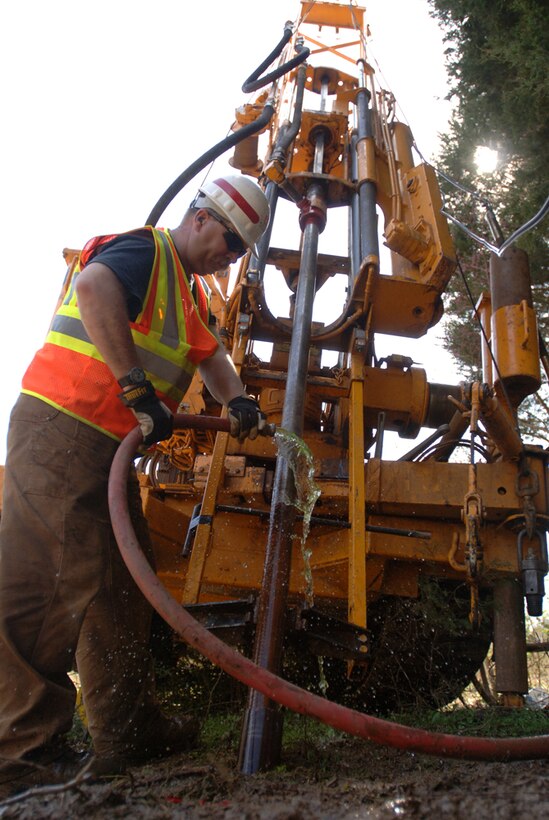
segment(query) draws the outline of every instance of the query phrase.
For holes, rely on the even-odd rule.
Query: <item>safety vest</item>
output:
[[[169,233],[148,227],[139,230],[149,230],[154,240],[155,252],[153,267],[141,312],[130,326],[140,364],[153,384],[160,399],[175,413],[200,362],[212,355],[218,347],[218,341],[208,327],[209,299],[205,284],[195,275],[196,301],[192,293],[183,267]],[[93,238],[83,249],[65,297],[54,317],[44,345],[36,354],[23,378],[22,392],[35,396],[117,439],[122,439],[136,424],[135,415],[119,401],[120,388],[110,369],[88,336],[81,320],[76,300],[75,283],[78,273],[114,235]]]

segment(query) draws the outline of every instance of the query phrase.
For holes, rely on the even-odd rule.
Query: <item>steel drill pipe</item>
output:
[[[212,662],[236,679],[260,692],[267,698],[298,713],[313,717],[335,729],[384,745],[411,752],[461,759],[499,761],[510,761],[549,758],[549,735],[524,738],[481,738],[434,733],[402,725],[358,712],[306,691],[286,681],[267,670],[258,666],[208,632],[170,595],[148,562],[140,547],[131,522],[127,501],[127,486],[128,474],[135,452],[141,441],[141,430],[135,427],[122,442],[114,458],[109,480],[109,504],[113,528],[122,556],[135,582],[152,606],[188,645],[196,649]]]
[[[281,666],[287,598],[296,510],[294,503],[296,493],[290,465],[287,459],[279,454],[274,478],[270,521],[259,601],[254,654],[255,663],[277,673]],[[315,207],[300,215],[303,233],[303,244],[297,290],[282,420],[282,428],[302,436],[313,308],[315,291],[318,248],[318,237],[323,225],[321,213],[323,208]],[[280,713],[264,695],[255,690],[250,692],[245,716],[240,755],[240,765],[243,772],[249,774],[276,764],[280,751],[282,720]],[[322,188],[314,183],[307,191],[307,200],[322,206],[324,200]]]

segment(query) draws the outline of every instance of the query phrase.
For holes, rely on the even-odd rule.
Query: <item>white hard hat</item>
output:
[[[200,187],[196,199],[192,202],[192,207],[211,209],[225,220],[235,231],[247,247],[252,249],[254,254],[258,256],[257,242],[268,226],[270,211],[267,199],[262,189],[254,182],[247,177],[234,175],[223,177],[205,183]]]

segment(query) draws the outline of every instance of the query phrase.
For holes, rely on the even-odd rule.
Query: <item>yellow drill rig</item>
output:
[[[508,703],[518,702],[527,688],[523,593],[532,614],[540,614],[547,560],[547,452],[523,443],[517,425],[517,406],[541,385],[538,339],[526,255],[514,247],[491,257],[490,288],[476,307],[483,354],[483,383],[435,384],[403,351],[378,359],[375,346],[378,335],[418,339],[443,317],[442,297],[457,263],[433,167],[415,160],[411,128],[397,119],[393,95],[379,87],[367,58],[365,9],[353,4],[302,0],[298,25],[287,24],[280,64],[308,50],[307,58],[236,110],[235,133],[258,120],[268,106],[274,112],[261,131],[238,141],[230,165],[260,180],[271,204],[272,219],[258,253],[244,258],[229,296],[227,272],[220,272],[211,283],[220,332],[250,394],[256,396],[269,421],[303,438],[312,454],[315,484],[304,489],[288,446],[266,438],[241,443],[224,433],[181,431],[140,463],[143,499],[156,550],[157,572],[175,597],[218,634],[243,645],[255,639],[255,660],[277,672],[283,664],[284,646],[296,646],[302,657],[322,656],[331,699],[340,698],[368,710],[383,711],[420,697],[432,704],[451,700],[462,690],[483,661],[494,632],[498,690]],[[314,297],[329,279],[343,281],[339,314],[327,325],[313,318]],[[344,255],[319,254],[319,236],[336,212],[347,215]],[[385,433],[395,430],[402,439],[415,439],[426,427],[435,431],[395,461],[383,457]],[[185,400],[185,411],[219,413],[197,377]],[[280,217],[299,235],[296,249],[271,245],[272,227]],[[290,293],[289,316],[276,316],[265,293],[269,288]],[[380,264],[378,218],[387,248],[387,271]],[[315,508],[305,510],[301,502],[308,491]],[[316,665],[301,661],[313,677]],[[247,87],[262,87],[256,76]]]
[[[483,294],[476,308],[483,359],[483,383],[436,384],[409,357],[405,339],[425,336],[443,317],[442,297],[457,263],[434,168],[416,159],[410,127],[397,119],[395,98],[380,86],[368,58],[365,9],[355,4],[302,0],[298,24],[287,24],[274,58],[285,69],[261,76],[272,55],[245,84],[245,91],[258,94],[235,111],[232,167],[259,180],[271,204],[271,223],[255,254],[243,257],[233,289],[226,270],[209,279],[219,330],[249,393],[257,398],[268,420],[286,433],[242,443],[223,432],[181,430],[139,461],[144,508],[154,543],[157,573],[174,597],[215,633],[251,652],[259,665],[289,674],[311,687],[327,684],[328,697],[378,714],[419,699],[432,705],[448,702],[458,695],[480,667],[493,638],[497,666],[496,687],[507,704],[519,703],[528,687],[523,597],[531,614],[540,614],[547,561],[545,534],[548,525],[547,452],[523,443],[516,420],[519,403],[541,386],[540,357],[526,255],[514,247],[491,255],[490,291]],[[264,696],[251,693],[247,713],[248,737],[266,731],[272,748],[276,721]],[[327,325],[312,315],[316,296],[328,282],[341,284],[338,310]],[[215,416],[222,413],[196,376],[181,411]],[[339,226],[341,255],[319,253],[319,237],[332,220]],[[423,439],[396,459],[384,458],[389,431],[408,440]],[[271,239],[279,219],[296,238],[295,247],[274,247]],[[288,314],[280,317],[267,293],[288,292]],[[376,338],[393,336],[394,354],[377,357]],[[302,438],[313,456],[310,469],[295,436]],[[300,660],[292,669],[284,661],[290,652]]]

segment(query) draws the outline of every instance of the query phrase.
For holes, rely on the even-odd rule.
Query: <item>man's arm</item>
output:
[[[245,395],[245,390],[232,360],[221,343],[214,354],[201,362],[198,369],[210,393],[220,403],[226,405],[235,397]]]
[[[228,407],[228,415],[231,425],[231,434],[241,441],[248,437],[253,441],[265,426],[265,416],[260,409],[258,403],[246,394],[242,383],[236,371],[234,364],[221,343],[215,353],[200,364],[199,371],[208,389],[215,399]]]
[[[75,287],[81,319],[90,339],[101,354],[117,380],[127,374],[133,367],[138,366],[138,358],[130,329],[124,288],[114,273],[107,266],[97,262],[92,262],[77,276]]]

